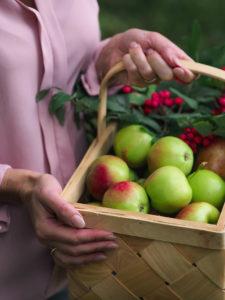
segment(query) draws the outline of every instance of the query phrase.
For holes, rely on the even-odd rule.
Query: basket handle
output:
[[[103,133],[106,127],[107,102],[107,86],[110,79],[115,75],[125,70],[125,68],[122,62],[119,62],[110,69],[103,79],[100,86],[99,102],[99,106],[97,124],[97,139],[99,140]],[[203,64],[198,63],[194,61],[186,60],[180,60],[180,65],[183,67],[188,69],[196,74],[205,75],[225,82],[225,71],[214,67]]]

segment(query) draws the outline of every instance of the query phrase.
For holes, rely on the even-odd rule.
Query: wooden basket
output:
[[[85,182],[87,171],[94,160],[101,155],[106,154],[112,145],[114,135],[116,131],[116,124],[106,125],[105,119],[106,115],[107,83],[112,76],[125,68],[120,63],[111,69],[102,82],[100,92],[100,105],[98,119],[98,136],[89,148],[81,163],[66,186],[63,192],[64,198],[71,203],[82,213],[88,227],[108,230],[117,233],[119,248],[109,254],[106,261],[86,265],[68,270],[69,286],[71,299],[88,300],[131,300],[136,299],[155,300],[183,299],[192,300],[216,300],[225,299],[225,206],[223,209],[217,225],[205,224],[148,214],[136,213],[76,203],[81,198],[85,188]],[[221,70],[189,61],[181,61],[182,65],[199,74],[207,75],[225,81],[225,72]]]

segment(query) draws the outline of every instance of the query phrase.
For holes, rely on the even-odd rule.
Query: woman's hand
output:
[[[118,34],[111,38],[110,40],[102,50],[96,63],[96,68],[99,76],[99,80],[101,80],[110,68],[118,62],[122,60],[127,71],[120,74],[116,77],[116,82],[124,84],[134,84],[140,86],[148,85],[151,81],[157,78],[166,81],[168,81],[176,78],[181,81],[187,83],[191,82],[194,78],[194,74],[187,69],[181,67],[179,61],[181,59],[191,60],[191,58],[182,50],[165,37],[156,32],[152,32],[136,29],[131,29],[123,33]]]
[[[52,176],[47,174],[41,175],[40,174],[24,170],[8,169],[1,185],[0,195],[9,193],[18,197],[18,195],[27,207],[31,217],[37,236],[41,242],[51,249],[56,249],[53,256],[56,262],[63,266],[79,265],[95,261],[99,261],[105,259],[105,252],[117,247],[114,235],[109,232],[101,230],[89,229],[85,229],[85,223],[82,217],[72,204],[67,203],[60,195],[62,191],[61,187],[57,180]]]

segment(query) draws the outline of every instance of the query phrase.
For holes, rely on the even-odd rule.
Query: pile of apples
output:
[[[104,155],[95,160],[90,168],[86,179],[87,189],[93,200],[90,204],[129,211],[165,215],[181,219],[209,223],[213,224],[217,223],[225,198],[225,183],[222,177],[216,171],[208,170],[202,162],[207,155],[204,154],[195,160],[192,149],[185,142],[178,138],[173,136],[166,136],[156,140],[153,134],[149,132],[146,128],[140,125],[130,125],[119,130],[116,135],[113,143],[114,155]]]

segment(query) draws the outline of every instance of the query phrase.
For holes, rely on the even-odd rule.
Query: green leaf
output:
[[[192,30],[189,41],[188,42],[188,52],[193,59],[198,61],[199,57],[199,53],[201,40],[201,29],[200,24],[197,19],[193,23]]]
[[[146,98],[146,95],[135,92],[128,94],[128,99],[130,104],[138,105],[139,106],[143,105]]]
[[[64,125],[65,119],[65,107],[61,107],[55,111],[54,114],[58,120],[61,125]]]
[[[49,111],[52,115],[53,114],[63,106],[64,106],[65,103],[71,100],[71,96],[63,92],[59,92],[53,96],[49,104]]]
[[[151,85],[147,88],[146,96],[148,96],[145,98],[151,98],[152,94],[157,90],[157,85],[153,84]]]
[[[193,127],[201,134],[205,136],[212,134],[215,128],[215,127],[211,122],[206,120],[201,120],[203,121],[200,121],[193,123]]]
[[[51,89],[45,89],[40,91],[39,91],[36,96],[36,102],[38,102],[42,100],[49,94],[50,90]]]
[[[197,101],[191,98],[190,97],[183,94],[177,90],[173,88],[170,88],[170,90],[171,92],[179,97],[183,98],[185,102],[186,102],[189,107],[195,110],[198,108],[198,104]]]

